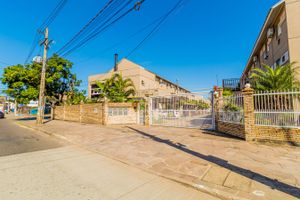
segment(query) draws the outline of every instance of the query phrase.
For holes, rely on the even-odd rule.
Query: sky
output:
[[[215,85],[221,84],[223,78],[239,78],[243,70],[267,14],[271,6],[278,2],[278,0],[217,0],[213,1],[201,0],[186,0],[186,3],[173,13],[154,35],[128,58],[133,61],[173,82],[178,81],[180,85],[192,91],[204,88],[211,88]],[[177,0],[146,0],[139,10],[131,13],[95,39],[91,41],[83,48],[71,54],[66,58],[74,63],[73,70],[83,82],[81,88],[87,90],[87,80],[89,75],[108,72],[113,66],[115,53],[119,54],[120,59],[127,56],[130,51],[150,32],[151,28],[145,30],[134,37],[128,37],[164,14],[176,4]],[[60,0],[14,0],[8,1],[0,0],[0,74],[6,65],[23,64],[29,52],[36,31]],[[49,27],[49,37],[54,41],[49,50],[49,57],[67,42],[103,7],[107,0],[68,0],[67,4],[55,20]],[[37,55],[40,48],[34,53]]]

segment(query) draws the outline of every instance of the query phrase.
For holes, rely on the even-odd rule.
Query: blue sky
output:
[[[245,65],[264,20],[271,6],[279,0],[218,0],[214,1],[194,0],[187,0],[186,4],[174,13],[163,25],[158,32],[154,35],[137,51],[129,59],[174,82],[178,79],[181,85],[191,90],[202,88],[211,88],[224,78],[239,77]],[[85,90],[87,86],[87,77],[92,74],[107,72],[113,65],[113,53],[118,52],[121,58],[127,55],[150,30],[149,29],[133,38],[127,39],[130,35],[166,12],[175,4],[178,0],[147,0],[142,6],[140,12],[134,12],[116,24],[109,30],[88,44],[85,48],[66,57],[74,63],[74,70],[83,82],[82,86]],[[60,0],[14,0],[12,1],[1,1],[0,12],[0,61],[12,64],[23,63],[29,51],[36,30]],[[49,55],[51,55],[66,43],[90,18],[94,16],[107,0],[69,0],[67,5],[49,28],[50,38],[55,41],[50,50]],[[106,49],[119,42],[122,42],[116,48]],[[0,62],[0,73],[4,65]]]

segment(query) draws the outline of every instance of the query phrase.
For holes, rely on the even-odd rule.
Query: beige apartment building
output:
[[[88,87],[88,97],[91,98],[97,97],[99,94],[97,87],[96,82],[100,81],[100,82],[111,77],[114,73],[118,73],[122,74],[123,78],[129,78],[132,80],[136,90],[136,97],[156,96],[180,93],[188,93],[189,91],[170,81],[152,72],[133,62],[126,59],[122,59],[119,63],[116,64],[114,68],[109,71],[108,73],[100,74],[89,76],[88,81],[89,86]]]
[[[250,75],[253,68],[261,68],[265,64],[274,67],[285,64],[289,62],[297,62],[300,67],[300,0],[282,0],[271,8],[266,19],[250,56],[241,78],[240,83],[241,88],[244,88],[245,85],[249,80]],[[300,69],[298,78],[300,79]]]

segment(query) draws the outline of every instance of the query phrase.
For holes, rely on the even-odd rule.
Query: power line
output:
[[[44,32],[47,27],[52,23],[66,4],[68,0],[61,0],[57,5],[52,11],[45,21],[43,23],[39,28],[38,30],[41,32]]]
[[[179,0],[166,14],[159,22],[149,33],[150,34],[147,34],[145,38],[132,50],[130,52],[126,57],[127,58],[132,55],[135,51],[143,45],[146,40],[148,40],[154,33],[158,31],[161,26],[174,11],[181,5],[182,5],[182,3],[186,0]]]
[[[48,27],[55,19],[66,4],[67,2],[67,0],[61,0],[44,21],[38,29],[36,33],[27,57],[26,58],[24,63],[26,64],[32,56],[34,52],[35,51],[38,44],[42,37],[41,33],[43,33],[46,27]]]
[[[98,13],[86,24],[83,28],[72,37],[72,39],[67,42],[62,48],[57,51],[58,54],[62,51],[69,45],[84,32],[103,12],[114,0],[109,0],[102,9],[100,9]]]
[[[86,40],[87,42],[87,38],[98,30],[106,24],[122,11],[125,7],[129,5],[133,0],[128,0],[123,6],[122,4],[124,1],[110,12],[110,13],[108,11],[105,13],[109,14],[107,15],[98,20],[105,21],[101,23],[97,23],[101,25],[96,25],[91,32],[87,33],[85,37],[78,42],[76,46],[76,42],[70,45],[69,49],[64,52],[64,56],[74,50],[79,46],[83,46],[80,44],[85,43]],[[113,11],[118,8],[120,6],[122,7],[117,10],[118,11]],[[110,15],[112,13],[114,14]],[[108,17],[108,19],[105,18]]]
[[[129,9],[122,14],[120,14],[117,18],[116,16],[128,5],[129,5],[132,0],[130,0],[117,11],[108,19],[99,26],[92,32],[77,44],[77,45],[65,52],[64,53],[62,56],[66,56],[78,49],[84,45],[86,45],[88,41],[95,38],[97,36],[111,26],[126,16],[131,12],[135,10],[139,10],[140,5],[146,1],[147,0],[142,0],[137,2],[134,6]],[[116,17],[114,20],[112,19],[115,17]]]
[[[144,31],[148,29],[150,27],[157,23],[160,19],[161,19],[166,15],[164,15],[162,16],[158,18],[157,18],[143,27],[138,30],[134,33],[130,35],[118,42],[102,50],[101,53],[107,52],[108,51],[116,47],[132,38]],[[95,57],[96,56],[92,56],[84,60],[77,62],[75,63],[77,64],[85,62]]]

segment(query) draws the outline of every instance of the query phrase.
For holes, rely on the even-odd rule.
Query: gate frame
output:
[[[149,119],[148,118],[149,124],[149,125],[154,126],[163,126],[165,125],[154,125],[152,119],[153,121],[153,99],[159,97],[167,97],[179,95],[198,94],[206,94],[210,95],[210,109],[211,117],[207,119],[211,119],[211,128],[208,129],[211,130],[215,130],[216,126],[215,119],[216,115],[215,114],[215,94],[213,90],[209,89],[199,89],[201,90],[197,90],[197,92],[184,93],[172,94],[163,95],[151,96],[147,97],[148,107],[148,109],[146,109],[148,113]],[[193,129],[198,128],[202,128],[200,127],[191,127],[187,126],[181,127],[177,126],[164,126],[166,127],[186,128],[190,128]],[[203,92],[204,91],[206,92]]]

